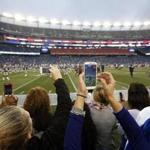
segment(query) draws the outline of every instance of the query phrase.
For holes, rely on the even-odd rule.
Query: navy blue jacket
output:
[[[84,117],[80,115],[75,115],[77,114],[70,113],[70,116],[69,121],[67,126],[66,131],[64,142],[64,150],[81,150],[81,143],[82,139],[81,139],[83,123],[84,119]]]
[[[149,134],[150,132],[150,122],[148,119],[146,123],[143,127],[139,127],[135,120],[133,118],[125,108],[123,108],[120,112],[116,113],[115,114],[116,118],[117,118],[124,130],[127,136],[129,142],[126,148],[124,149],[127,150],[150,150],[150,134],[148,135],[147,135],[149,130]]]

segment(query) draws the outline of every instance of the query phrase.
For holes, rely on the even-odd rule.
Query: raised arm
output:
[[[51,71],[52,77],[54,80],[55,81],[54,84],[56,88],[57,100],[57,105],[56,110],[54,116],[57,117],[57,116],[60,117],[60,115],[63,116],[69,115],[69,114],[71,107],[71,100],[69,91],[67,86],[62,78],[61,72],[60,71],[57,67],[51,66],[50,73]]]
[[[116,116],[124,130],[128,138],[129,142],[133,148],[134,147],[137,150],[141,150],[145,148],[145,150],[150,146],[146,140],[143,133],[141,128],[140,128],[136,122],[126,109],[122,107],[122,105],[117,101],[115,99],[113,95],[115,85],[115,81],[113,77],[110,73],[105,72],[99,75],[98,76],[98,80],[102,81],[101,82],[108,100],[112,107],[114,111]]]
[[[82,74],[80,75],[79,76],[78,89],[77,98],[70,114],[69,121],[66,130],[65,138],[64,143],[64,150],[81,150],[81,141],[82,129],[84,118],[84,116],[85,112],[83,111],[84,105],[84,99],[86,98],[87,94],[87,92],[85,84],[83,80],[83,74]]]

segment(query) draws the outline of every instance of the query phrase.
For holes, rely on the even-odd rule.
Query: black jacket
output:
[[[57,98],[57,105],[53,120],[51,124],[46,131],[45,131],[40,139],[38,137],[34,136],[26,143],[26,150],[63,150],[64,148],[64,136],[67,123],[71,108],[71,101],[68,88],[67,87],[63,79],[57,79],[54,84],[56,88]]]

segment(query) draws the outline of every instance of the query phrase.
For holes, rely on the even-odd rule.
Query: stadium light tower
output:
[[[54,18],[55,19],[51,19],[50,22],[53,26],[54,25],[60,24],[60,21]]]
[[[101,23],[97,21],[93,23],[94,28],[95,27],[97,27],[101,26]]]
[[[70,25],[72,24],[67,20],[63,20],[62,19],[61,24],[65,26]]]
[[[125,27],[131,27],[132,25],[132,23],[128,22],[124,22],[123,25]]]
[[[145,26],[149,26],[150,25],[150,21],[146,21],[142,24]]]
[[[13,16],[11,13],[4,12],[3,11],[2,16],[9,18],[12,18]]]
[[[85,21],[85,23],[84,21],[82,25],[85,27],[91,26],[91,23],[87,21]]]
[[[133,26],[138,27],[142,26],[142,23],[137,21],[138,22],[134,22],[133,25]]]
[[[73,21],[72,25],[75,26],[80,26],[82,24],[78,21]]]
[[[42,17],[38,19],[38,22],[41,23],[48,23],[48,19],[47,19],[43,17]]]
[[[21,21],[26,20],[24,16],[20,14],[15,14],[14,17],[16,21]]]
[[[29,17],[26,17],[27,22],[36,22],[38,20],[32,16],[27,16]]]
[[[120,27],[122,24],[119,22],[114,22],[113,25],[115,27]]]
[[[107,21],[103,23],[103,26],[106,28],[108,28],[112,26],[113,25],[109,22]]]

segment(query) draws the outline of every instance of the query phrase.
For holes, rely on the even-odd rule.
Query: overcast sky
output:
[[[75,20],[84,21],[92,21],[90,22],[97,21],[137,21],[150,20],[150,0],[0,0],[0,12],[20,13],[27,16],[30,15],[37,17],[46,16],[44,17],[51,18],[66,19],[71,21]]]

